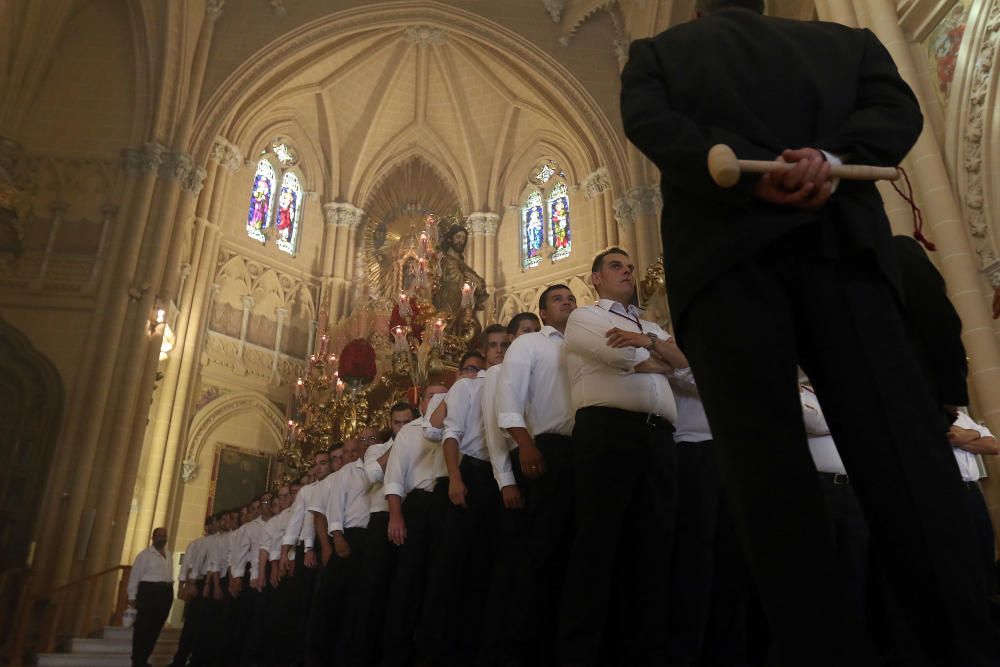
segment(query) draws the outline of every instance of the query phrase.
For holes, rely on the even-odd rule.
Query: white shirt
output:
[[[428,417],[422,417],[405,425],[396,436],[388,459],[384,477],[383,492],[385,496],[396,495],[405,498],[407,493],[415,489],[433,491],[437,479],[446,475],[442,444],[426,438],[426,431],[432,430],[429,424],[425,430],[425,421]],[[428,413],[433,411],[428,407]]]
[[[674,396],[677,408],[677,417],[674,423],[674,443],[697,443],[712,440],[712,434],[704,408],[699,396],[693,375],[690,368],[676,370],[667,378],[674,390]]]
[[[236,536],[235,545],[230,556],[230,576],[238,578],[243,576],[247,563],[251,561],[251,555],[252,543],[255,537],[263,529],[264,521],[259,517],[251,521],[243,524],[235,532]]]
[[[127,586],[127,595],[129,600],[135,600],[140,582],[173,583],[173,576],[170,552],[165,549],[162,556],[154,547],[150,546],[144,550],[136,557],[131,570]]]
[[[384,470],[377,460],[392,448],[394,438],[390,438],[387,442],[375,444],[368,447],[363,458],[365,472],[370,485],[368,494],[369,504],[369,513],[388,512],[388,505],[383,492]]]
[[[475,379],[463,378],[454,383],[446,396],[447,414],[443,425],[444,431],[443,440],[454,438],[459,444],[459,450],[463,456],[470,456],[484,462],[489,460],[489,453],[484,440],[481,396],[484,385],[485,371],[480,371]]]
[[[957,447],[952,447],[964,482],[977,481],[983,477],[979,455],[969,452]],[[988,428],[977,423],[967,414],[960,409],[954,425],[964,429],[975,430],[983,437],[994,437]]]
[[[182,555],[182,561],[178,581],[183,582],[188,581],[188,574],[190,571],[190,580],[196,580],[203,564],[202,562],[205,556],[205,541],[208,536],[203,536],[190,542],[186,550]]]
[[[314,482],[300,488],[291,507],[290,518],[281,542],[283,546],[296,546],[299,541],[304,542],[306,549],[313,548],[313,541],[315,534],[314,524],[311,516],[307,510],[307,503],[309,496],[319,482]],[[313,526],[312,533],[307,533],[306,524]]]
[[[228,567],[230,542],[229,537],[229,532],[220,532],[212,536],[207,547],[207,555],[204,570],[204,574],[208,574],[213,572],[222,573]]]
[[[655,323],[639,319],[639,311],[631,304],[627,311],[620,303],[602,298],[597,304],[578,308],[571,313],[566,328],[567,362],[573,410],[593,406],[602,406],[657,415],[673,423],[676,419],[676,407],[673,395],[665,375],[653,373],[635,373],[635,366],[649,359],[651,353],[643,347],[614,348],[607,345],[606,332],[613,328],[634,332],[652,333],[665,341],[671,337]]]
[[[847,474],[846,470],[830,432],[815,393],[803,386],[800,386],[800,398],[803,409],[803,419],[808,438],[809,449],[818,472]]]
[[[552,326],[546,325],[540,331],[522,335],[513,342],[505,355],[498,391],[498,422],[501,429],[526,428],[532,437],[546,433],[571,436],[576,413],[572,406],[566,362],[566,348],[564,336]],[[491,448],[495,474],[501,487],[514,484],[509,455],[510,450],[518,445],[508,438],[505,450]]]
[[[246,557],[251,565],[251,579],[256,579],[261,574],[259,571],[259,563],[260,551],[266,548],[266,528],[268,521],[259,516],[252,524],[256,524],[255,527],[248,529],[249,543],[249,550]]]
[[[499,391],[503,367],[502,364],[493,366],[486,371],[485,383],[481,395],[481,407],[484,437],[489,455],[494,477],[500,489],[515,483],[508,454],[516,445],[506,431],[499,426]]]
[[[268,560],[273,561],[280,560],[282,540],[287,526],[291,516],[291,507],[287,507],[265,524],[264,531],[265,535],[262,547],[268,551]]]
[[[338,478],[329,497],[326,513],[328,529],[331,534],[335,531],[343,531],[348,528],[367,527],[369,519],[369,510],[368,493],[369,483],[363,460],[358,460],[344,466],[337,474]]]

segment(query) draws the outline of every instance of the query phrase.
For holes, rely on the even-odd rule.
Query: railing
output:
[[[28,632],[35,609],[42,606],[43,618],[38,644],[39,652],[52,652],[56,650],[65,611],[69,603],[75,601],[80,604],[80,614],[86,617],[99,590],[94,588],[105,583],[107,577],[113,574],[118,576],[116,602],[108,621],[108,625],[121,625],[122,616],[127,605],[127,584],[131,566],[119,565],[65,584],[50,591],[47,596],[30,599],[27,594],[30,575],[24,579],[15,614],[13,637],[8,653],[11,664],[20,664],[24,660]],[[87,619],[82,617],[76,627],[86,630]]]
[[[9,659],[18,651],[17,656],[24,652],[18,647],[19,630],[22,617],[26,615],[26,607],[32,572],[28,567],[7,570],[0,573],[0,648],[0,656],[7,658],[11,663],[16,662]]]

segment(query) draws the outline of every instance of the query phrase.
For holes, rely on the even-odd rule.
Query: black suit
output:
[[[873,183],[842,182],[827,206],[813,212],[772,205],[753,198],[754,177],[746,177],[730,191],[717,188],[710,179],[705,158],[712,144],[728,143],[741,158],[773,160],[784,148],[817,147],[856,163],[897,165],[923,128],[918,105],[884,48],[870,32],[827,23],[783,20],[733,8],[671,29],[652,39],[635,41],[623,75],[622,112],[627,136],[661,169],[664,249],[669,299],[680,345],[689,358],[712,429],[720,470],[760,590],[781,665],[876,665],[873,643],[836,584],[836,563],[817,477],[807,447],[796,383],[796,364],[809,374],[871,527],[873,543],[893,565],[888,575],[927,665],[1000,665],[1000,654],[986,616],[986,600],[969,563],[974,556],[960,507],[962,487],[944,432],[946,428],[908,340],[899,305],[899,273],[881,200]]]

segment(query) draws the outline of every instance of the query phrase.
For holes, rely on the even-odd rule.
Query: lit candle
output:
[[[419,238],[422,251],[422,253],[426,253],[428,248],[429,240],[429,236],[426,230],[421,233]]]
[[[346,386],[344,382],[338,379],[336,385],[336,391],[338,398],[341,397]]]
[[[473,295],[476,287],[469,282],[465,282],[462,287],[462,301],[461,303],[462,307],[471,307],[473,304]]]
[[[406,336],[406,329],[402,326],[398,325],[391,330],[394,338],[394,353],[406,352],[408,350],[408,346]]]
[[[300,377],[297,379],[295,391],[295,399],[301,399],[304,392],[304,379]]]
[[[290,420],[288,422],[288,426],[286,438],[286,443],[291,444],[294,440],[294,421]]]
[[[409,300],[405,292],[400,292],[398,305],[400,317],[405,319],[409,317],[411,313],[410,305]]]
[[[438,344],[442,341],[443,337],[444,326],[444,322],[442,318],[438,318],[434,324],[432,344]]]
[[[320,348],[319,355],[325,355],[327,350],[327,346],[329,341],[329,335],[323,334],[320,339]]]

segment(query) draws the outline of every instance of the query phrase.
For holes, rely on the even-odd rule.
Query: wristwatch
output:
[[[648,349],[651,350],[654,348],[656,343],[659,339],[655,334],[651,332],[647,332],[645,335],[650,339],[650,345]]]

